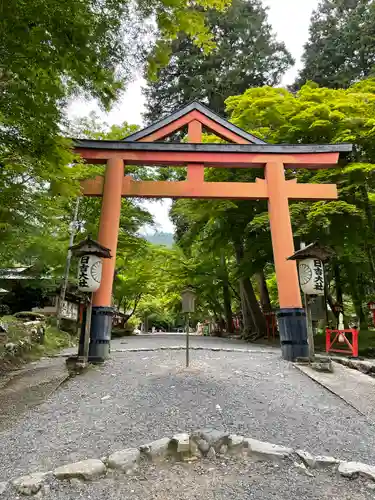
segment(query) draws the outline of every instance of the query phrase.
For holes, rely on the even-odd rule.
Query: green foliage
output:
[[[374,36],[375,14],[375,2],[371,0],[321,0],[317,9],[313,14],[311,21],[309,39],[304,48],[303,60],[304,66],[297,79],[296,86],[300,87],[308,80],[312,80],[323,86],[336,88],[349,86],[353,83],[369,76],[373,75],[375,59],[375,41]]]
[[[36,0],[30,1],[10,0],[2,4],[0,20],[0,233],[2,244],[0,256],[8,261],[23,258],[12,254],[20,237],[29,236],[35,228],[41,241],[47,232],[44,215],[53,212],[49,229],[57,222],[56,240],[60,240],[60,219],[66,225],[66,216],[57,214],[58,208],[67,214],[70,209],[70,199],[79,193],[78,180],[91,175],[96,170],[80,164],[71,152],[71,141],[61,133],[68,130],[67,107],[70,101],[78,96],[96,99],[107,110],[126,86],[135,67],[142,68],[148,57],[150,69],[161,64],[177,31],[183,30],[194,39],[194,43],[206,51],[212,48],[211,34],[204,22],[204,11],[209,8],[225,9],[228,0],[199,0],[193,4],[185,0],[160,0],[131,2],[127,0],[79,1]],[[135,126],[112,127],[106,134],[107,139],[127,135],[136,128]],[[93,130],[91,136],[103,139],[103,130]],[[145,40],[156,40],[155,48]]]
[[[61,331],[50,325],[46,325],[43,344],[33,340],[30,335],[30,328],[23,323],[12,316],[2,316],[0,320],[1,323],[7,325],[8,330],[7,335],[8,339],[6,343],[14,345],[12,349],[7,348],[6,345],[0,344],[0,372],[14,369],[15,366],[22,363],[38,359],[43,356],[55,354],[62,349],[73,345],[70,335],[65,332]]]
[[[180,303],[180,293],[188,283],[188,268],[185,264],[182,252],[178,249],[154,245],[141,238],[136,249],[128,247],[119,250],[117,258],[117,269],[114,287],[114,301],[116,306],[130,318],[136,314],[140,320],[146,316],[152,321],[168,325],[174,324],[179,313]]]
[[[339,190],[339,201],[309,203],[299,202],[291,204],[292,219],[295,235],[303,241],[317,240],[334,248],[337,255],[333,262],[342,278],[344,292],[353,296],[358,316],[365,322],[364,307],[367,299],[375,293],[374,285],[375,271],[373,252],[375,243],[374,234],[375,167],[374,126],[375,80],[369,79],[353,85],[347,89],[336,90],[319,87],[315,84],[309,83],[293,94],[284,89],[270,88],[248,89],[243,95],[230,97],[227,101],[227,109],[234,123],[272,143],[333,143],[349,141],[355,144],[355,150],[348,164],[338,168],[313,171],[302,170],[288,172],[288,178],[296,177],[299,182],[337,183]],[[257,232],[268,231],[267,213],[254,218],[249,227]]]
[[[148,109],[146,117],[150,123],[156,120],[193,100],[199,100],[205,103],[213,110],[219,113],[224,113],[224,101],[228,96],[244,92],[247,88],[266,84],[273,85],[279,82],[281,76],[293,61],[284,44],[277,41],[268,23],[266,11],[259,0],[234,0],[230,8],[224,12],[210,9],[206,14],[206,20],[211,32],[215,47],[208,53],[195,44],[193,40],[180,30],[176,29],[176,38],[172,44],[170,62],[160,69],[157,80],[151,79],[146,90]]]

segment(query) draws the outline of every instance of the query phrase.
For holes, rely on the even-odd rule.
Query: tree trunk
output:
[[[353,304],[359,321],[359,325],[356,325],[362,330],[368,330],[367,318],[363,310],[363,304],[365,296],[362,284],[363,278],[360,274],[355,276],[352,275],[349,270],[348,275],[348,279],[350,287]]]
[[[373,252],[373,239],[371,242],[371,238],[375,231],[375,227],[373,211],[371,203],[369,201],[368,190],[365,182],[359,186],[362,195],[362,199],[364,204],[364,208],[367,220],[367,231],[367,237],[365,240],[365,249],[368,257],[370,269],[372,277],[372,281],[375,282],[375,264]]]
[[[336,262],[333,266],[336,294],[336,301],[342,308],[343,306],[343,293],[341,279],[340,265]]]
[[[263,313],[264,312],[271,312],[272,308],[271,304],[267,285],[263,269],[255,274],[258,286],[260,296],[260,300]]]
[[[358,326],[362,330],[367,330],[368,328],[367,320],[365,315],[363,311],[362,302],[362,301],[359,295],[355,289],[354,287],[351,294],[353,302],[353,303],[356,313],[357,316],[359,320],[359,325],[355,325]]]
[[[263,314],[258,301],[257,300],[251,280],[249,278],[245,278],[244,282],[246,293],[247,299],[249,302],[249,306],[251,314],[255,328],[251,336],[251,340],[255,340],[262,337],[266,336],[267,331],[265,318]]]
[[[135,313],[139,302],[142,296],[142,293],[135,298],[133,308],[131,312],[127,317],[124,323],[124,327],[126,324],[131,318]]]
[[[339,313],[335,311],[335,302],[329,290],[327,280],[325,280],[325,294],[326,304],[328,304],[330,308],[336,319],[337,324],[338,319],[338,315]],[[336,328],[336,324],[334,325],[331,325],[331,321],[328,315],[327,305],[326,307],[326,319],[327,325],[328,327],[333,326],[331,327]]]
[[[248,277],[240,277],[241,303],[245,332],[249,339],[253,341],[266,335],[266,322],[257,300],[255,294],[251,281]],[[242,243],[237,243],[235,246],[235,250],[237,265],[240,265],[243,259],[244,251]],[[247,330],[246,326],[248,326],[251,325],[251,329]],[[246,317],[247,324],[244,322]]]
[[[239,278],[239,283],[241,302],[242,321],[243,325],[244,334],[245,338],[250,338],[251,333],[255,331],[256,327],[253,321],[253,318],[250,310],[249,301],[247,298],[246,289],[244,282],[245,278]]]
[[[223,250],[221,250],[220,255],[220,260],[222,276],[223,298],[224,305],[224,309],[226,321],[226,329],[228,333],[234,333],[233,317],[231,303],[231,296],[229,286],[228,274],[225,255]]]

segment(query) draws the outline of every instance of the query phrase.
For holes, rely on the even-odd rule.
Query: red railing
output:
[[[332,352],[345,354],[349,354],[354,357],[358,357],[358,330],[354,329],[334,330],[326,329],[326,353]],[[349,348],[345,349],[341,349],[337,348],[337,344],[344,344]],[[347,337],[347,334],[351,334],[351,343]],[[333,340],[332,339],[332,334],[334,335]]]

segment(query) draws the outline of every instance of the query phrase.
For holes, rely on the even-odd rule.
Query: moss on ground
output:
[[[6,344],[0,344],[0,371],[8,371],[27,362],[36,360],[46,355],[51,355],[58,352],[62,349],[71,346],[75,344],[75,340],[68,332],[60,331],[54,326],[48,325],[45,326],[45,333],[43,343],[31,339],[30,333],[26,327],[22,322],[11,316],[1,317],[1,322],[7,325],[8,328]],[[13,344],[15,348],[9,348],[9,344]]]

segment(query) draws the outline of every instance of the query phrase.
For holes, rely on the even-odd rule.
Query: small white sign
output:
[[[61,308],[60,313],[62,318],[76,321],[78,320],[79,310],[78,304],[77,304],[63,300],[61,304]]]
[[[303,260],[299,262],[299,275],[300,285],[303,292],[307,295],[324,295],[324,271],[323,262],[319,259],[309,258]]]
[[[101,282],[102,268],[102,261],[100,257],[93,255],[85,255],[80,258],[78,269],[78,289],[82,291],[89,292],[93,292],[97,291],[99,287]]]

